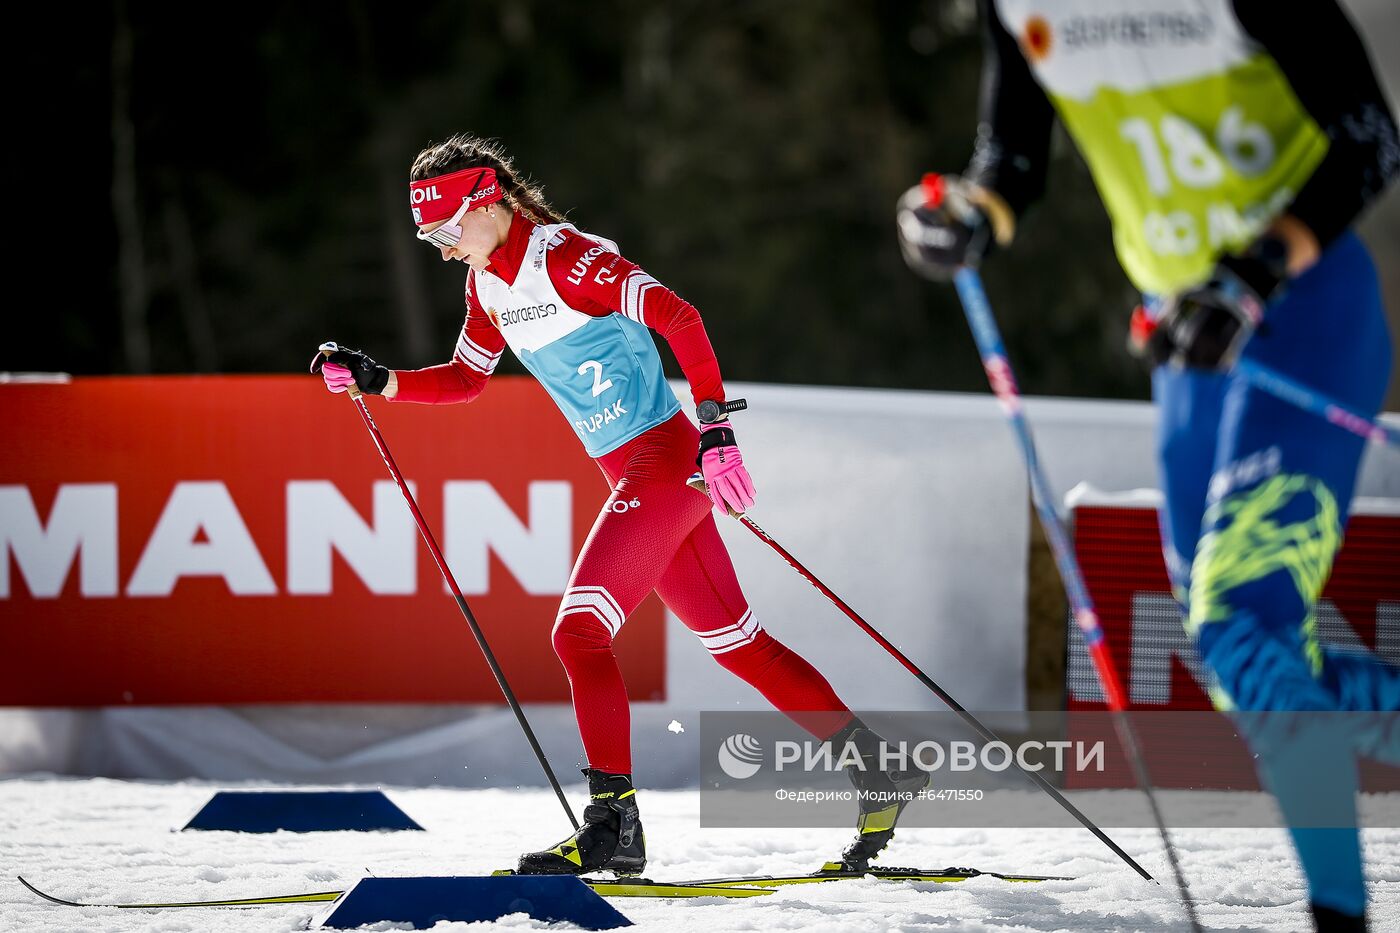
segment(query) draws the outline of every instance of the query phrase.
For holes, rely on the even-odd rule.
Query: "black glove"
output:
[[[974,202],[981,190],[958,177],[930,174],[900,197],[897,207],[897,228],[901,251],[908,266],[922,277],[936,281],[948,281],[959,266],[976,267],[995,239],[1009,240],[1009,234],[1005,237],[994,237],[994,224],[982,204]]]
[[[310,366],[310,373],[319,375],[326,363],[336,363],[348,369],[357,386],[362,393],[376,395],[382,394],[390,375],[390,369],[377,363],[367,355],[359,351],[338,347],[328,355],[318,351]]]
[[[1166,299],[1149,334],[1135,332],[1133,350],[1158,365],[1169,363],[1177,366],[1226,371],[1232,367],[1240,351],[1262,322],[1265,308],[1286,277],[1286,249],[1280,241],[1267,237],[1258,241],[1243,255],[1222,257],[1206,282]]]

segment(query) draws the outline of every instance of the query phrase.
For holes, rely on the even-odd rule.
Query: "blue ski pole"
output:
[[[1247,357],[1240,357],[1233,370],[1253,385],[1378,445],[1400,449],[1400,430],[1373,420],[1324,394]]]
[[[1038,458],[1015,378],[1006,356],[1003,343],[978,273],[965,265],[957,270],[953,279],[991,386],[1010,422],[1027,467],[1034,505],[1049,543],[1077,624],[1113,715],[1118,736],[1151,809],[1190,922],[1194,931],[1201,929],[1177,855],[1160,810],[1137,738],[1126,714],[1127,699],[1115,666],[1107,651],[1106,640],[1063,523],[1054,504],[1053,495]]]

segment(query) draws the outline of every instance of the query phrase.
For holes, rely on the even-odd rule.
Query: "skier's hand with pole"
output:
[[[924,278],[936,281],[949,281],[960,266],[975,268],[994,243],[1005,246],[1014,234],[1014,215],[1004,201],[994,192],[958,176],[930,173],[901,197],[897,206],[897,230],[902,253],[910,268]]]
[[[700,467],[708,496],[721,513],[740,515],[753,506],[756,492],[751,478],[743,462],[730,422],[725,420],[701,424],[701,434],[696,464]]]
[[[1241,254],[1222,256],[1205,282],[1163,299],[1154,318],[1141,308],[1135,310],[1130,336],[1130,350],[1151,364],[1228,371],[1239,357],[1240,351],[1261,324],[1267,303],[1277,295],[1287,277],[1288,250],[1282,241],[1266,234]]]
[[[346,392],[352,384],[361,393],[375,395],[385,394],[393,376],[389,369],[377,363],[365,353],[340,347],[332,342],[327,342],[320,347],[310,366],[311,374],[321,374],[329,391],[336,393]]]

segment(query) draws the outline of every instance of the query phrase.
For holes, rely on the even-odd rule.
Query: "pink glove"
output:
[[[754,505],[755,488],[736,444],[730,421],[701,425],[701,448],[699,463],[712,503],[722,512],[731,511],[741,514]]]
[[[349,369],[337,363],[327,362],[322,365],[322,374],[327,388],[334,393],[341,393],[346,391],[349,386],[354,385],[355,381]]]

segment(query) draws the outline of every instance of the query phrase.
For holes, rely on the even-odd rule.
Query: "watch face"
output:
[[[712,423],[721,419],[723,413],[720,405],[716,402],[712,400],[705,400],[698,405],[697,410],[697,417],[703,423]]]

